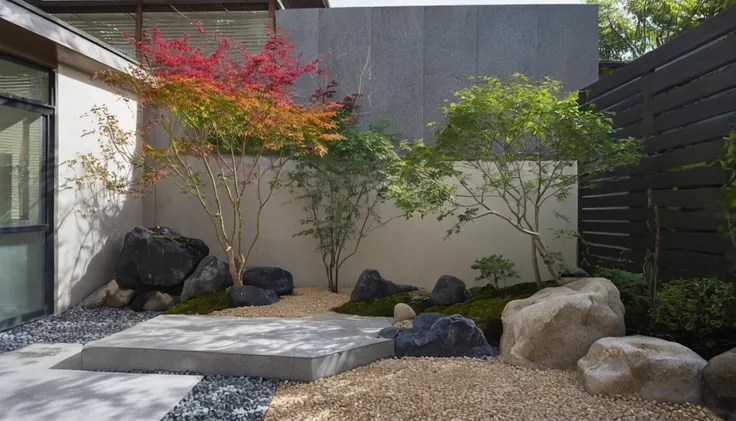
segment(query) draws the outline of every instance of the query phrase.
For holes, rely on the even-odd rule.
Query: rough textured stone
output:
[[[431,293],[431,301],[433,305],[440,306],[447,306],[459,303],[464,302],[469,296],[465,283],[458,278],[450,275],[443,275],[438,280]]]
[[[702,391],[704,404],[714,412],[727,420],[729,415],[736,415],[736,347],[711,359],[703,370],[702,375],[703,384]]]
[[[191,298],[211,293],[218,290],[224,289],[232,285],[232,279],[229,273],[229,267],[227,263],[220,261],[217,257],[211,256],[206,256],[199,264],[192,274],[185,280],[180,299],[183,302]]]
[[[118,291],[119,287],[115,280],[112,280],[105,285],[101,287],[85,298],[80,304],[83,308],[88,309],[93,309],[101,307],[104,305],[107,297],[114,294]]]
[[[499,353],[488,344],[481,330],[477,328],[472,320],[459,315],[445,316],[438,313],[423,313],[414,318],[412,329],[400,330],[395,337],[395,354],[399,357],[407,356],[426,357],[479,357],[493,356]]]
[[[384,328],[378,332],[378,337],[383,338],[389,339],[393,339],[397,336],[400,331],[400,329],[396,327],[392,326]]]
[[[243,281],[244,285],[251,285],[266,290],[274,291],[279,296],[292,294],[294,288],[293,277],[291,273],[283,269],[276,267],[256,267],[246,270],[243,276]]]
[[[137,227],[126,234],[122,251],[118,259],[116,267],[116,279],[121,287],[138,290],[154,290],[183,284],[184,280],[192,273],[202,259],[209,254],[209,249],[203,241],[183,236],[175,230],[165,227],[156,227],[148,229]]]
[[[618,290],[609,280],[602,278],[583,278],[559,287],[546,288],[526,299],[512,301],[507,304],[502,314],[503,332],[500,343],[501,355],[507,363],[533,368],[555,368],[564,369],[573,365],[588,352],[591,345],[600,338],[612,336],[621,336],[625,335],[624,310]]]
[[[394,323],[412,319],[416,317],[415,311],[408,305],[404,303],[399,303],[395,305],[393,314],[394,316]]]
[[[230,288],[230,296],[234,306],[261,306],[273,304],[279,300],[277,294],[272,290],[266,290],[250,285],[244,285],[242,286],[236,285]]]
[[[133,299],[135,295],[135,290],[119,288],[116,292],[112,294],[107,296],[104,302],[103,306],[111,308],[121,308],[125,307],[129,305]]]
[[[394,283],[381,277],[380,273],[376,270],[372,269],[368,269],[362,272],[351,295],[351,301],[355,302],[373,299],[379,297],[392,295],[407,291],[401,290],[407,286],[401,286]]]
[[[585,390],[590,394],[615,395],[638,395],[643,399],[679,403],[689,402],[698,404],[701,400],[700,384],[702,371],[707,362],[693,351],[678,343],[657,338],[638,336],[610,337],[600,339],[593,344],[586,356],[579,360],[577,366],[579,378]]]
[[[169,294],[158,291],[138,291],[130,304],[130,308],[135,311],[165,311],[171,308],[175,303],[174,299]]]

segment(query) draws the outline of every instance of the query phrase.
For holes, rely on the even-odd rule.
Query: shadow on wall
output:
[[[92,108],[103,104],[118,118],[121,128],[126,131],[135,131],[141,118],[136,101],[130,96],[126,97],[106,87],[102,82],[89,80],[91,75],[60,64],[58,75],[59,104],[58,108],[57,183],[55,233],[55,311],[59,312],[76,304],[96,289],[113,278],[115,265],[121,249],[125,233],[133,227],[142,223],[143,207],[140,198],[110,193],[101,182],[94,182],[78,184],[73,180],[84,173],[80,164],[70,165],[69,160],[78,160],[81,154],[100,155],[99,137],[93,134],[84,135],[99,128],[97,117],[88,114]],[[109,164],[108,170],[130,176],[130,163]],[[140,146],[137,138],[136,147]]]

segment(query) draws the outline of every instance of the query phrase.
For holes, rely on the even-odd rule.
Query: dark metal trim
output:
[[[49,228],[47,224],[35,224],[31,225],[7,226],[0,226],[0,234],[15,234],[19,233],[40,232],[46,231]]]
[[[0,320],[0,332],[6,330],[16,327],[22,324],[46,317],[49,314],[44,310],[40,310],[24,314],[10,319],[4,320]]]
[[[54,275],[55,271],[54,241],[55,207],[55,176],[56,160],[55,149],[56,101],[56,70],[43,67],[3,53],[0,58],[11,60],[19,64],[47,72],[48,76],[48,85],[49,105],[30,102],[21,98],[0,96],[0,105],[4,105],[36,112],[44,116],[44,156],[43,169],[39,191],[43,194],[44,206],[41,213],[44,224],[0,227],[0,234],[9,234],[35,232],[45,233],[44,256],[44,308],[40,310],[18,316],[8,320],[0,320],[0,331],[8,329],[23,323],[44,317],[54,312],[55,283]]]
[[[0,106],[4,105],[12,107],[38,113],[44,115],[49,115],[53,114],[55,110],[53,106],[51,106],[30,102],[20,97],[12,97],[0,95]]]

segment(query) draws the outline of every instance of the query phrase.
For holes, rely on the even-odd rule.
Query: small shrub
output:
[[[471,266],[471,268],[480,272],[480,276],[477,277],[476,280],[487,280],[493,283],[496,289],[499,289],[499,281],[502,281],[508,278],[518,277],[518,275],[514,269],[515,264],[501,255],[494,254],[490,256],[475,260],[475,261]]]
[[[578,278],[590,277],[589,273],[583,269],[579,267],[570,267],[564,266],[559,272],[561,277]]]
[[[228,289],[216,291],[208,294],[192,298],[185,302],[176,304],[175,306],[165,312],[165,314],[198,314],[203,315],[233,307],[229,292],[229,287]]]
[[[655,314],[655,321],[676,332],[687,332],[701,338],[708,336],[718,331],[732,326],[734,322],[734,310],[736,306],[736,298],[733,285],[715,278],[694,278],[692,279],[677,279],[663,285],[657,294],[657,306]]]

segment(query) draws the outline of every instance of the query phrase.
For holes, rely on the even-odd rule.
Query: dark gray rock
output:
[[[244,285],[251,285],[266,290],[274,291],[279,296],[292,294],[294,288],[293,281],[293,277],[291,273],[283,269],[276,267],[255,267],[246,270],[243,276],[243,281]]]
[[[205,243],[198,239],[185,237],[169,227],[157,227],[149,229],[137,227],[126,234],[122,251],[117,261],[115,278],[120,287],[138,290],[155,290],[165,287],[181,286],[185,280],[194,270],[203,258],[209,254],[209,249]]]
[[[702,371],[702,391],[704,404],[715,413],[725,419],[736,419],[736,347],[711,359]]]
[[[233,305],[237,307],[244,306],[261,306],[273,304],[279,300],[277,294],[272,290],[266,290],[250,285],[236,285],[231,287],[230,291],[230,295]]]
[[[400,331],[398,328],[391,326],[388,327],[384,328],[378,332],[378,337],[380,338],[393,339],[397,336]]]
[[[395,353],[397,357],[409,356],[422,357],[474,357],[479,358],[498,355],[498,351],[489,345],[481,330],[477,327],[473,321],[460,315],[444,316],[438,313],[422,313],[414,319],[412,328],[398,332],[395,338]]]
[[[458,278],[450,275],[443,275],[438,280],[431,293],[431,304],[438,306],[447,306],[463,302],[469,297],[465,283]]]
[[[408,292],[417,291],[418,289],[418,287],[412,285],[400,284],[396,284],[399,288],[401,293]]]
[[[375,298],[397,294],[403,292],[407,292],[417,290],[417,288],[409,285],[398,285],[389,280],[384,279],[377,270],[371,269],[367,269],[362,272],[351,295],[351,301],[356,302],[370,300]]]
[[[185,280],[181,296],[181,303],[195,297],[207,294],[227,288],[233,284],[229,271],[229,265],[213,256],[206,256],[199,264],[192,274]]]

